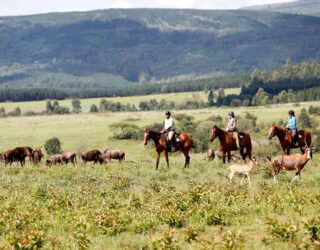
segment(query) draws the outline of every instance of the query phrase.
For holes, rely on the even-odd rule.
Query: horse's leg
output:
[[[303,155],[305,152],[303,148],[301,147],[300,146],[300,150]]]
[[[166,151],[164,152],[167,166],[167,169],[170,169],[169,161],[168,152]]]
[[[228,151],[227,154],[228,159],[228,163],[230,163],[231,155],[231,151]]]
[[[276,177],[280,171],[281,170],[280,167],[275,167],[273,173],[273,178],[274,182],[278,182],[276,180]]]
[[[241,155],[243,160],[245,160],[246,155],[245,155],[244,151],[244,147],[241,147],[240,150],[240,155]]]
[[[290,147],[288,147],[287,150],[287,155],[290,155]]]
[[[222,160],[225,165],[225,160],[226,154],[223,150],[222,153]]]
[[[184,152],[185,158],[185,167],[184,165],[185,168],[189,167],[190,162],[189,149],[184,149],[183,154]]]
[[[160,152],[157,151],[156,165],[156,170],[158,170],[159,161],[160,157]]]

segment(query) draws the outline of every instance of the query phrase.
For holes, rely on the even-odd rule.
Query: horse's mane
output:
[[[216,128],[218,131],[225,132],[224,130],[216,125],[214,125],[213,128]]]

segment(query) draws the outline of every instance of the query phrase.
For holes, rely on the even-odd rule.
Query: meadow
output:
[[[20,145],[39,146],[54,135],[61,140],[63,149],[77,152],[91,149],[120,148],[126,152],[126,161],[122,163],[114,162],[100,166],[78,164],[74,167],[69,166],[59,167],[32,166],[28,163],[26,167],[22,168],[15,165],[8,167],[0,166],[0,249],[201,249],[276,249],[291,248],[318,249],[320,242],[320,194],[319,154],[315,154],[313,160],[308,163],[302,173],[302,181],[289,184],[295,173],[281,173],[276,184],[271,177],[272,167],[270,163],[258,163],[251,177],[252,187],[248,187],[247,183],[240,184],[240,178],[235,178],[232,184],[228,183],[227,174],[228,163],[224,165],[216,159],[212,162],[203,161],[203,154],[191,152],[191,164],[189,169],[183,169],[183,156],[179,153],[170,155],[171,169],[167,170],[162,157],[159,171],[154,171],[155,155],[152,141],[145,148],[140,140],[113,140],[109,125],[115,122],[124,121],[132,123],[142,128],[154,122],[161,122],[164,117],[163,112],[150,111],[150,112],[130,112],[95,114],[81,114],[26,117],[7,117],[0,120],[1,151]],[[236,115],[243,116],[247,111],[257,116],[259,125],[264,124],[263,129],[257,133],[251,133],[254,144],[254,154],[258,149],[258,141],[266,140],[268,125],[281,119],[286,119],[288,109],[294,108],[299,114],[300,109],[311,105],[320,106],[319,102],[307,103],[274,105],[263,107],[236,108]],[[186,114],[194,116],[196,121],[203,121],[213,114],[225,117],[229,107],[182,111],[173,111],[173,115]],[[271,142],[261,146],[268,148],[278,144],[275,137]],[[217,142],[212,142],[209,147],[218,148]]]

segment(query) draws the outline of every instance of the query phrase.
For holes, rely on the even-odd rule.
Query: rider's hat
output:
[[[171,115],[171,112],[170,111],[166,111],[165,114],[166,115]]]
[[[295,115],[294,111],[292,110],[290,110],[289,109],[288,114],[293,115]]]
[[[234,112],[233,111],[229,111],[228,114],[230,116],[234,117]]]

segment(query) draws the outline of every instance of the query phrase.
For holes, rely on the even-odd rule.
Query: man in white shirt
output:
[[[171,151],[175,151],[175,149],[174,144],[175,146],[174,138],[175,130],[174,125],[174,121],[172,117],[171,118],[171,113],[170,111],[166,111],[165,116],[166,114],[166,119],[164,124],[164,128],[161,133],[168,132],[168,137],[169,149],[171,149]]]

